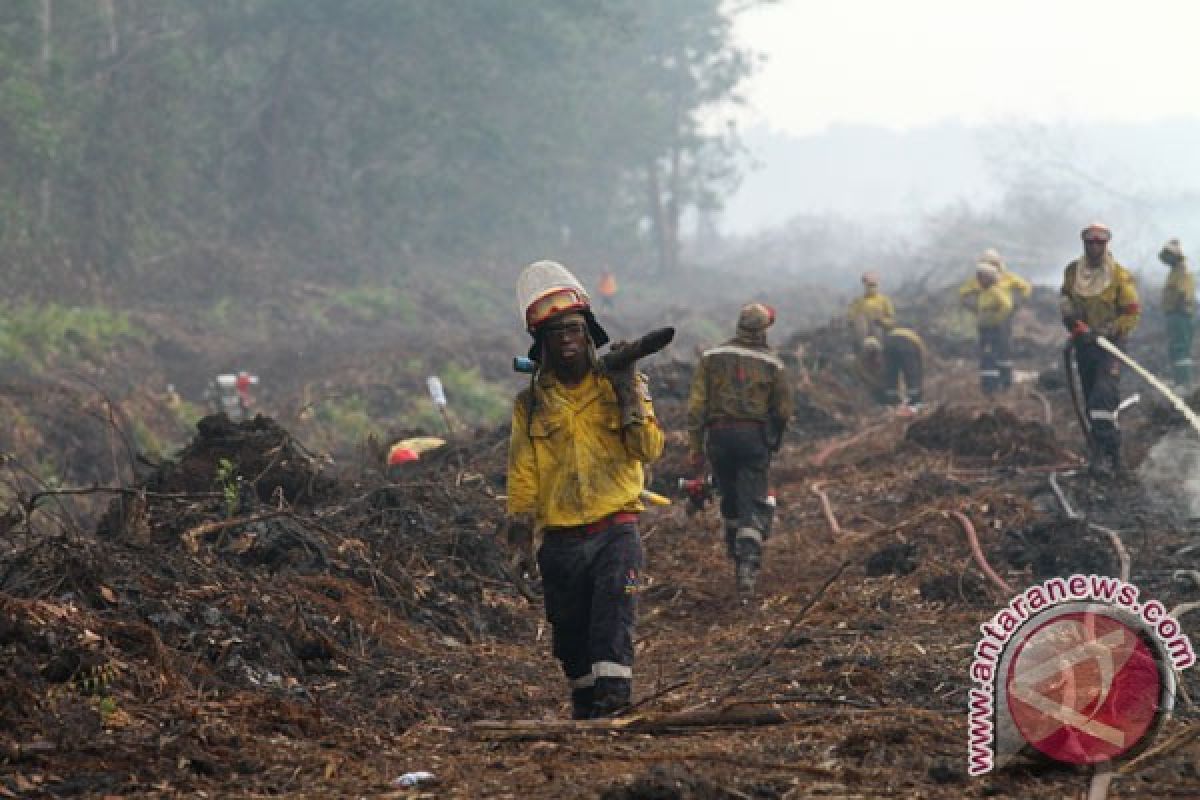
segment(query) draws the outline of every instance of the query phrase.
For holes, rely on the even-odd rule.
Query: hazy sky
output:
[[[1193,0],[785,0],[747,12],[738,21],[738,38],[769,58],[745,88],[750,107],[742,116],[743,127],[758,124],[797,134],[816,133],[832,123],[864,123],[903,129],[954,119],[970,124],[1029,119],[1044,121],[1145,121],[1163,117],[1200,115],[1200,3]]]

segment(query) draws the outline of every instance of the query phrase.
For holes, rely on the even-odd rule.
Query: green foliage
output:
[[[134,417],[131,421],[133,439],[136,447],[139,451],[155,457],[162,456],[165,446],[163,441],[158,434],[139,417]]]
[[[409,295],[400,289],[393,287],[366,287],[361,286],[339,290],[331,296],[331,304],[346,310],[362,322],[376,322],[388,319],[402,323],[415,321],[418,316],[417,308]]]
[[[37,258],[8,258],[14,270],[38,276],[51,263],[67,277],[85,271],[109,285],[176,292],[185,278],[224,268],[227,276],[207,275],[205,286],[267,268],[257,254],[268,250],[295,276],[396,276],[431,258],[478,264],[516,261],[551,249],[571,255],[600,252],[628,261],[645,254],[644,222],[654,220],[661,238],[674,236],[684,208],[715,205],[732,176],[731,136],[714,121],[750,69],[750,57],[733,43],[730,17],[720,0],[545,0],[453,0],[394,2],[375,0],[159,0],[149,3],[54,0],[49,29],[44,27],[35,1],[13,0],[0,15],[0,147],[7,156],[0,170],[0,248],[32,247]],[[352,310],[373,314],[406,312],[403,295],[342,298]]]
[[[231,459],[221,458],[218,462],[215,480],[222,497],[224,511],[227,518],[232,518],[237,514],[240,500],[240,482],[241,478],[237,466]]]
[[[315,419],[329,429],[326,434],[327,444],[331,442],[363,442],[372,434],[378,438],[382,436],[382,429],[369,415],[365,398],[357,394],[347,394],[324,399],[315,406]]]
[[[499,386],[484,381],[477,368],[467,368],[454,364],[448,364],[442,371],[440,377],[446,390],[448,405],[460,419],[472,425],[495,424],[507,418],[511,409],[511,394]]]
[[[122,337],[137,333],[127,314],[102,307],[70,307],[51,303],[38,306],[28,305],[0,309],[0,358],[40,369],[51,363],[88,357],[108,349]]]

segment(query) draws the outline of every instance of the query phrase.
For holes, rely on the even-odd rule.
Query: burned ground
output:
[[[102,494],[107,511],[100,526],[61,526],[51,535],[36,523],[74,498],[49,494],[13,515],[0,539],[0,797],[264,797],[929,798],[1074,796],[1087,786],[1090,774],[1025,757],[981,779],[966,776],[968,666],[981,624],[1009,599],[978,570],[956,512],[970,520],[991,566],[1017,590],[1052,575],[1119,569],[1111,542],[1087,523],[1116,528],[1132,558],[1132,582],[1168,606],[1196,599],[1200,588],[1174,574],[1200,568],[1191,520],[1136,480],[1100,486],[1078,470],[1079,437],[1063,390],[1022,384],[993,404],[976,393],[970,364],[942,359],[930,365],[930,409],[913,418],[886,414],[853,390],[835,364],[809,349],[794,362],[805,367],[797,419],[772,472],[779,510],[757,599],[739,606],[713,506],[688,517],[681,503],[648,511],[641,524],[649,561],[639,632],[635,707],[622,730],[564,726],[566,698],[538,598],[495,540],[503,509],[506,430],[464,433],[392,482],[365,465],[332,465],[267,416],[239,424],[206,417],[177,458],[143,467],[135,487]],[[1183,699],[1158,741],[1180,743],[1117,781],[1110,797],[1195,797],[1196,749],[1191,701]],[[650,475],[651,486],[670,495],[685,470],[682,435],[690,362],[661,359],[647,365],[659,417],[670,432],[668,451]],[[1149,399],[1122,427],[1136,460],[1175,422]],[[435,782],[402,789],[393,779],[423,769]],[[1189,697],[1199,696],[1200,681],[1187,671],[1180,677]],[[1049,482],[1051,475],[1069,507],[1087,520],[1070,518]],[[1056,354],[1021,364],[1032,373]]]

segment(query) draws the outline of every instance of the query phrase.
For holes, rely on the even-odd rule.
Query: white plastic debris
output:
[[[402,788],[413,787],[436,780],[435,774],[425,771],[414,771],[403,774],[392,781],[393,786]]]

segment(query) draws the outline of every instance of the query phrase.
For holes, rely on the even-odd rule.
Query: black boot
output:
[[[724,531],[727,555],[732,560],[736,560],[736,549],[735,544],[737,531],[739,526],[737,520],[724,520]]]
[[[738,561],[736,572],[736,586],[738,595],[743,598],[749,598],[753,596],[756,584],[757,570],[755,565],[745,560]]]
[[[756,581],[762,556],[761,534],[753,528],[744,528],[739,530],[738,537],[736,541],[736,585],[739,596],[744,599],[751,597],[754,593]]]
[[[1111,467],[1112,460],[1108,449],[1094,443],[1089,451],[1089,462],[1088,469],[1089,475],[1093,480],[1106,481],[1112,478],[1114,473]]]
[[[594,708],[594,687],[582,687],[573,689],[571,693],[572,710],[571,717],[576,720],[589,719],[595,717]]]
[[[605,677],[598,677],[595,682],[594,690],[593,713],[594,718],[610,716],[628,707],[631,701],[631,680],[627,678]]]

